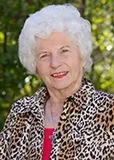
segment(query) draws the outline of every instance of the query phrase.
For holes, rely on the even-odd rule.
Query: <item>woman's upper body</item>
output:
[[[106,93],[96,91],[92,85],[88,80],[84,79],[82,85],[81,89],[66,99],[63,106],[63,110],[57,127],[53,135],[52,144],[51,159],[65,159],[84,160],[91,159],[101,160],[105,159],[109,160],[114,159],[114,96]],[[0,135],[0,159],[24,160],[29,159],[31,160],[42,159],[44,138],[45,125],[44,114],[45,114],[44,107],[46,102],[49,95],[47,88],[43,87],[31,97],[27,97],[22,99],[18,101],[14,104],[10,113],[8,117],[3,131]]]
[[[109,159],[114,158],[113,146],[114,138],[114,95],[108,94],[101,92],[97,92],[91,84],[91,83],[84,79],[84,73],[90,69],[91,65],[92,40],[90,23],[81,17],[77,9],[70,5],[52,5],[44,8],[29,17],[26,21],[19,38],[19,56],[21,63],[25,66],[27,70],[35,74],[41,78],[46,86],[46,87],[40,89],[36,94],[31,97],[26,97],[16,102],[13,107],[8,117],[3,131],[0,136],[0,159],[8,159],[21,160],[28,159],[32,160],[41,159],[43,154],[44,134],[45,128],[54,128],[55,130],[52,136],[52,142],[51,159],[73,159],[77,160],[92,159],[101,159],[105,158]]]

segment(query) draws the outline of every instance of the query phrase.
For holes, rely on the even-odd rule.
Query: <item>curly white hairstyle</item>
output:
[[[83,65],[85,72],[89,72],[91,68],[92,62],[91,57],[92,47],[91,26],[88,20],[86,20],[80,16],[80,14],[78,10],[70,4],[66,4],[62,5],[50,5],[41,9],[40,11],[34,12],[36,13],[30,15],[25,22],[24,26],[19,37],[19,58],[24,67],[30,72],[34,74],[36,74],[36,56],[35,49],[36,45],[35,41],[35,37],[42,38],[47,38],[51,33],[56,32],[64,32],[69,35],[70,39],[71,37],[77,46],[78,45],[80,49],[81,55],[81,57],[83,61]]]

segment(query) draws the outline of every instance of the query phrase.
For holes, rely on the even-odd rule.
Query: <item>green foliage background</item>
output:
[[[4,0],[0,0],[0,130],[2,129],[4,122],[11,107],[11,104],[18,99],[26,95],[32,95],[38,88],[42,86],[42,82],[37,78],[35,76],[31,75],[23,68],[18,59],[18,37],[21,30],[23,26],[25,20],[29,15],[29,14],[34,12],[47,5],[52,4],[59,4],[70,3],[77,7],[80,11],[81,15],[86,18],[90,21],[92,26],[93,42],[94,47],[92,55],[93,60],[94,64],[93,63],[91,74],[87,75],[91,80],[96,89],[105,91],[110,93],[114,93],[114,0],[98,0],[100,1],[92,0]]]

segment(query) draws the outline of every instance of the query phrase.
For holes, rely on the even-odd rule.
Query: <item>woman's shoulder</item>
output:
[[[26,96],[18,100],[12,104],[11,112],[13,112],[17,114],[18,113],[23,113],[28,111],[32,109],[31,108],[35,106],[36,102],[38,104],[39,102],[40,104],[40,102],[43,98],[43,96],[45,100],[45,95],[47,94],[46,87],[43,87],[41,88],[37,91],[31,96]]]
[[[97,114],[98,122],[100,122],[100,124],[106,124],[107,127],[107,125],[111,125],[113,124],[114,126],[114,94],[112,94],[100,91],[96,91],[94,97],[94,103],[97,108]]]
[[[109,93],[101,91],[95,90],[94,95],[94,97],[95,101],[100,103],[100,102],[104,104],[107,103],[112,103],[114,106],[114,94]]]
[[[22,120],[22,117],[28,117],[28,114],[30,117],[30,113],[31,113],[35,114],[37,111],[37,114],[39,110],[40,112],[40,104],[42,97],[42,95],[46,92],[46,88],[44,87],[42,87],[31,96],[27,96],[20,99],[15,102],[12,106],[5,122],[4,129],[6,129],[12,126],[15,126],[16,121],[19,120],[19,121]]]
[[[114,94],[112,94],[100,91],[95,91],[94,93],[93,100],[94,103],[96,107],[97,106],[99,112],[105,112],[103,113],[107,112],[105,113],[112,112],[113,112],[114,115]]]

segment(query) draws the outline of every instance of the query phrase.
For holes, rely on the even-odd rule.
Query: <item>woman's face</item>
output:
[[[80,53],[79,49],[65,33],[61,32],[56,32],[58,33],[53,33],[46,39],[36,39],[36,45],[37,43],[36,52],[37,68],[37,72],[40,77],[45,83],[48,89],[50,88],[51,89],[53,88],[59,90],[66,89],[68,88],[77,86],[78,81],[81,79],[82,79],[83,74],[83,70],[82,61],[80,57]]]

